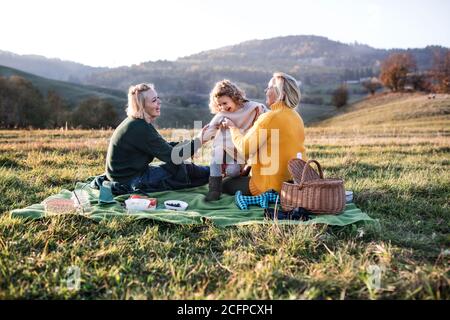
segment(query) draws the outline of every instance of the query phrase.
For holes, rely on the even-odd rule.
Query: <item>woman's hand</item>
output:
[[[234,122],[227,118],[223,118],[225,119],[221,122],[221,127],[226,129],[230,128],[234,128],[238,127],[234,124]]]

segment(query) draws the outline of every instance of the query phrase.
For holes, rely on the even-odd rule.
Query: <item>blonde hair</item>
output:
[[[277,95],[277,101],[281,101],[285,103],[289,108],[295,108],[299,105],[301,97],[301,93],[299,87],[298,81],[293,77],[285,73],[279,72],[275,72],[270,82],[273,87]]]
[[[127,116],[132,117],[138,119],[146,119],[144,110],[145,104],[145,98],[148,98],[149,90],[155,91],[154,85],[150,83],[140,83],[142,84],[134,85],[130,86],[128,92],[128,104],[126,110]]]
[[[223,96],[227,96],[231,98],[237,105],[242,106],[245,102],[249,102],[245,95],[245,92],[232,82],[226,79],[223,80],[216,83],[213,89],[210,93],[209,107],[212,114],[220,113],[219,105],[218,107],[217,99]]]

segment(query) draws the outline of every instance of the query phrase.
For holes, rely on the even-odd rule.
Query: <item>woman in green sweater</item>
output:
[[[160,135],[152,123],[160,116],[161,108],[161,102],[153,85],[145,83],[129,87],[128,96],[127,118],[115,129],[110,141],[106,159],[106,176],[112,182],[120,184],[121,188],[130,192],[138,190],[145,192],[151,192],[199,186],[209,182],[209,166],[198,166],[184,161],[192,156],[201,146],[201,141],[197,138],[193,140],[178,143],[168,142]],[[165,163],[158,166],[149,164],[156,158]]]

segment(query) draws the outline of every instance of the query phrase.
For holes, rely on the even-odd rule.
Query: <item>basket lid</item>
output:
[[[301,159],[296,158],[289,160],[288,165],[288,169],[292,176],[295,183],[300,184],[304,174],[304,181],[316,180],[324,177],[320,175],[321,171],[320,164],[315,160],[310,160],[307,162]],[[309,164],[310,162],[314,162],[318,165],[319,173],[314,170]]]
[[[314,186],[330,186],[343,185],[344,181],[343,179],[337,178],[326,178],[324,179],[319,179],[307,181],[304,181],[303,185]]]

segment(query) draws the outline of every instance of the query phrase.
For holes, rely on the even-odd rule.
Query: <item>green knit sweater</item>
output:
[[[106,158],[106,175],[109,180],[124,183],[128,182],[132,179],[141,175],[146,169],[148,165],[156,158],[170,165],[175,168],[181,164],[172,162],[172,154],[177,155],[180,159],[185,160],[192,156],[201,145],[200,141],[196,139],[179,143],[169,143],[159,134],[152,124],[147,123],[145,120],[128,117],[118,126],[111,137]]]

